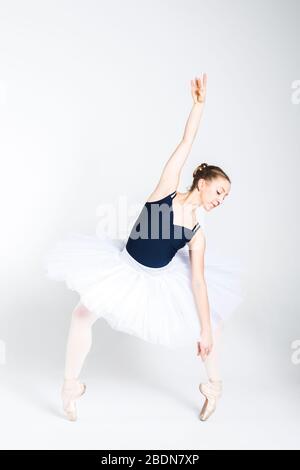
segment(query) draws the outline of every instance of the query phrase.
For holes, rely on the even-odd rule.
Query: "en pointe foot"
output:
[[[86,390],[86,384],[80,382],[76,379],[65,379],[62,388],[61,392],[61,396],[63,404],[63,409],[65,413],[68,420],[73,421],[77,421],[77,415],[76,400],[84,394]]]
[[[222,395],[222,380],[216,381],[210,380],[206,383],[200,383],[199,388],[200,392],[204,395],[206,399],[204,404],[199,415],[200,420],[204,421],[208,419],[215,410],[216,409],[217,401]]]

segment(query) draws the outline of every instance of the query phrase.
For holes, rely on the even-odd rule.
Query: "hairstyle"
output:
[[[231,181],[227,174],[223,171],[220,167],[212,165],[208,165],[207,163],[202,163],[194,170],[193,175],[193,182],[188,191],[192,191],[195,187],[196,188],[199,180],[202,179],[210,181],[220,176],[226,179],[230,183],[232,182]]]

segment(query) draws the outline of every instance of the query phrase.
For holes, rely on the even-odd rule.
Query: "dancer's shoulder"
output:
[[[187,243],[189,250],[197,250],[204,251],[206,246],[206,239],[205,234],[203,229],[204,228],[199,225],[197,228],[197,229],[190,241]]]

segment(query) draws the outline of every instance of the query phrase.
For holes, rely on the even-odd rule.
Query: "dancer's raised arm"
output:
[[[186,160],[190,152],[192,145],[197,133],[204,107],[206,96],[207,75],[204,73],[203,80],[199,77],[194,80],[191,80],[191,92],[193,100],[193,106],[187,121],[182,139],[174,151],[165,164],[157,186],[149,198],[153,200],[157,200],[177,189],[179,183],[181,171]]]

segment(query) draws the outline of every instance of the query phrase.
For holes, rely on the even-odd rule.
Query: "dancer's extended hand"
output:
[[[201,81],[201,77],[195,77],[195,80],[191,80],[191,90],[192,96],[194,103],[204,103],[206,99],[206,92],[207,78],[207,74],[205,73],[203,74],[203,78]]]
[[[203,361],[204,361],[213,348],[213,341],[212,334],[210,329],[208,329],[202,331],[200,341],[197,341],[197,356],[200,355]]]

